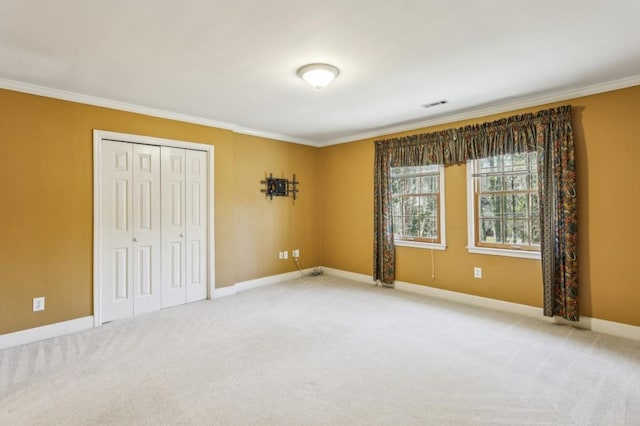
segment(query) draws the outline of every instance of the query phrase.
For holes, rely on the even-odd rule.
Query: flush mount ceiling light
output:
[[[297,75],[300,77],[316,89],[320,89],[325,87],[331,83],[339,74],[338,68],[332,65],[320,63],[316,63],[303,66],[297,70]]]

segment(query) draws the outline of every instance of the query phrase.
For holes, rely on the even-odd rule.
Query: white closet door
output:
[[[162,244],[162,308],[186,303],[185,270],[185,149],[161,147],[161,170],[162,192],[161,196]]]
[[[186,150],[186,203],[185,207],[186,227],[186,301],[191,302],[206,299],[207,295],[207,214],[207,157],[205,152],[200,151]]]
[[[160,269],[161,255],[160,191],[160,147],[136,144],[133,147],[133,203],[132,207],[133,221],[133,257],[132,261],[133,267],[134,315],[160,310],[161,305],[161,285],[160,281],[161,273]]]
[[[129,317],[133,316],[132,258],[132,145],[127,143],[108,141],[104,141],[102,147],[103,152],[102,157],[102,214],[103,234],[102,257],[102,321],[106,322],[116,319]]]
[[[163,308],[207,298],[208,280],[208,157],[206,152],[101,139],[100,148],[101,175],[100,182],[100,253],[100,282],[99,291],[102,322],[131,317]]]

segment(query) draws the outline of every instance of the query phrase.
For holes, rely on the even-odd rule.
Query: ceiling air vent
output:
[[[426,104],[423,105],[424,108],[430,108],[448,103],[448,101],[446,100],[441,100],[439,101],[438,101]]]

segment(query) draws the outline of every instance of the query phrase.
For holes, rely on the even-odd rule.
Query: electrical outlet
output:
[[[474,267],[474,278],[482,278],[482,268],[480,267]]]
[[[35,297],[37,298],[33,298],[33,310],[34,312],[39,311],[43,311],[45,308],[45,297]]]
[[[296,258],[300,257],[300,253],[299,249],[295,249],[293,250],[292,251],[292,257]]]
[[[289,257],[288,251],[284,251],[283,254],[284,258],[283,256],[283,259],[288,259]]]
[[[282,259],[280,260],[284,259],[284,252],[280,251],[279,254],[279,259]]]

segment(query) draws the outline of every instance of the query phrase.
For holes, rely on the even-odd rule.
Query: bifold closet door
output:
[[[207,298],[207,252],[207,179],[208,173],[206,152],[187,150],[186,155],[186,263],[186,301],[191,302]]]
[[[103,237],[102,250],[102,321],[107,322],[115,319],[131,317],[137,314],[160,309],[160,206],[160,147],[141,145],[111,141],[102,141],[102,233]]]
[[[156,146],[133,144],[133,202],[132,206],[133,220],[133,259],[134,316],[140,314],[159,310],[161,306],[161,232],[160,209],[160,148]]]
[[[206,217],[207,165],[205,152],[166,147],[161,147],[162,213],[162,307],[173,306],[206,298],[207,292],[207,249],[206,240],[207,224]]]
[[[162,244],[162,308],[186,303],[185,274],[185,183],[186,179],[185,170],[186,151],[182,149],[166,147],[161,147],[161,170],[162,192],[161,196]]]

